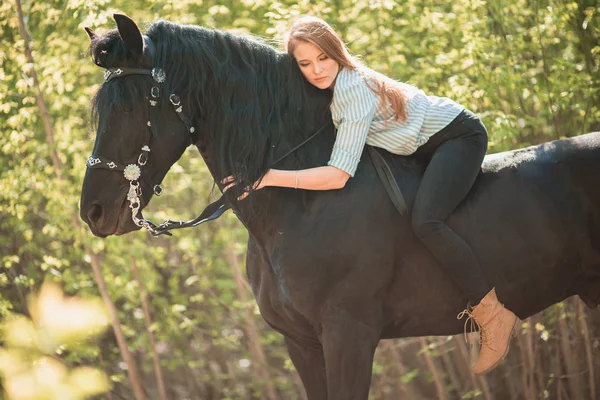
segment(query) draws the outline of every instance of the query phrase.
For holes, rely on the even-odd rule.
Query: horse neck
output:
[[[219,158],[214,166],[217,180],[234,172],[242,175],[248,185],[266,171],[272,161],[303,141],[325,121],[331,95],[323,93],[306,82],[291,57],[266,46],[245,38],[217,31],[181,26],[180,42],[165,46],[161,61],[165,63],[169,79],[173,79],[173,90],[181,94],[189,111],[195,118],[203,120],[206,129],[202,132],[204,143]],[[299,150],[296,163],[294,157],[284,160],[279,166],[283,168],[300,168],[314,157],[304,150]],[[242,165],[249,170],[244,177],[238,167]],[[166,40],[175,41],[173,33],[171,37]]]
[[[213,177],[217,182],[232,173],[227,164],[237,161],[235,152],[228,151],[228,146],[240,145],[236,141],[255,138],[259,143],[247,142],[238,147],[250,148],[254,153],[246,153],[244,160],[261,160],[259,175],[266,172],[271,162],[285,154],[331,120],[329,113],[330,93],[321,91],[306,82],[290,57],[263,46],[251,47],[239,37],[190,27],[184,38],[176,44],[165,45],[174,38],[167,38],[160,61],[164,65],[171,89],[182,96],[185,112],[190,113],[197,131],[197,145]],[[270,203],[277,202],[277,191],[258,191],[252,198],[239,203],[231,193],[228,199],[238,217],[251,232],[262,232],[277,221],[278,216],[267,211]],[[328,158],[331,148],[332,129],[328,129],[276,165],[277,169],[300,169],[324,164]],[[234,131],[246,122],[243,118],[246,106],[252,117],[260,123],[244,131]],[[233,63],[222,68],[216,68],[217,63]],[[224,155],[235,159],[223,162]],[[230,131],[239,134],[231,138]],[[159,31],[156,35],[158,41],[161,36]]]

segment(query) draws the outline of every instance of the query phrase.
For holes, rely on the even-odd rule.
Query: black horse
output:
[[[410,218],[399,214],[388,197],[366,152],[357,172],[343,190],[320,192],[267,187],[238,202],[235,195],[262,175],[275,161],[316,132],[323,131],[276,164],[279,169],[298,169],[326,164],[335,137],[328,108],[331,94],[308,85],[290,57],[256,40],[213,30],[158,21],[151,25],[145,37],[131,19],[115,14],[118,29],[98,36],[88,29],[94,63],[108,70],[105,81],[92,102],[98,125],[97,138],[82,188],[81,216],[96,236],[128,233],[145,224],[138,214],[158,189],[154,189],[190,143],[196,144],[216,182],[232,174],[240,181],[238,192],[226,194],[231,206],[248,231],[247,276],[266,323],[284,335],[289,354],[300,375],[310,399],[367,399],[374,352],[380,338],[455,334],[463,331],[463,323],[455,318],[468,301],[412,233]],[[475,186],[447,223],[473,247],[489,282],[497,288],[499,298],[522,319],[576,294],[594,308],[600,301],[600,133],[595,133],[487,157]],[[391,157],[409,208],[427,160],[419,152],[409,157]],[[118,171],[130,161],[126,179]],[[157,68],[151,78],[148,69]]]

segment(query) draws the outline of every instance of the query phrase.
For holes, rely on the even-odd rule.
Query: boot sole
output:
[[[476,375],[483,375],[494,369],[503,360],[504,360],[508,353],[510,348],[510,344],[513,338],[517,336],[520,326],[521,328],[522,321],[517,317],[514,325],[513,326],[509,339],[506,350],[504,354],[500,360],[487,369],[481,372],[473,373]]]

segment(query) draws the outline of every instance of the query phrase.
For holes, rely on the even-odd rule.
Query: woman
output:
[[[473,373],[482,374],[496,366],[506,355],[511,337],[517,331],[520,320],[498,301],[494,288],[490,288],[469,245],[446,225],[445,221],[467,194],[477,176],[487,148],[487,131],[479,119],[472,113],[448,98],[430,96],[410,85],[394,81],[363,66],[351,57],[344,43],[329,25],[321,19],[309,17],[295,21],[286,38],[287,52],[294,57],[301,71],[308,82],[321,89],[333,91],[331,110],[337,132],[332,154],[327,166],[295,171],[271,169],[255,186],[255,190],[268,186],[313,190],[341,189],[355,172],[366,143],[400,155],[410,155],[427,142],[432,155],[430,162],[424,173],[412,210],[412,224],[415,233],[464,292],[473,307],[468,307],[458,317],[467,316],[475,320],[480,329],[482,347],[479,358],[473,368]],[[231,176],[224,183],[231,183]]]

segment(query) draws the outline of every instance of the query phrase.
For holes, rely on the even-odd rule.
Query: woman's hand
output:
[[[223,194],[232,187],[236,185],[235,180],[233,176],[229,176],[221,181],[221,184],[226,185],[223,189]],[[252,190],[255,191],[267,186],[265,183],[266,179],[266,175],[257,181],[252,185]],[[249,195],[251,190],[250,186],[248,186],[244,189],[244,193],[238,197],[238,201],[245,199]]]

